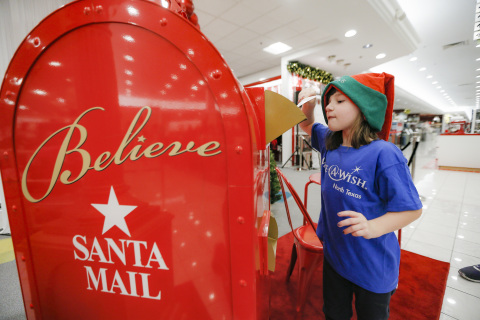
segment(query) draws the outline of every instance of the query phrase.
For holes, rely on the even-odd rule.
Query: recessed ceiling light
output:
[[[430,79],[434,77],[431,75],[429,75],[425,78]]]
[[[345,37],[347,37],[347,38],[355,36],[357,33],[357,31],[353,29],[351,30],[350,30],[345,33]]]
[[[443,88],[440,86],[435,87],[438,89],[439,89]]]
[[[265,51],[269,53],[277,55],[278,54],[286,52],[292,49],[293,48],[281,42],[277,42],[265,48],[263,48],[263,51]]]
[[[412,62],[417,60],[419,58],[415,57],[412,57],[408,60]]]
[[[438,83],[438,81],[433,81],[432,84],[434,84],[434,85]]]
[[[385,53],[381,53],[377,55],[376,58],[377,59],[382,59],[386,57],[386,54]]]
[[[418,70],[420,71],[425,71],[426,69],[426,67],[423,67]]]
[[[372,44],[366,44],[362,47],[366,49],[369,48],[370,48],[374,45]]]
[[[480,58],[477,58],[476,61],[480,61]]]

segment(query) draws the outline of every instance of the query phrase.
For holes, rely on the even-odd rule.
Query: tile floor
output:
[[[414,181],[421,196],[424,204],[423,214],[420,218],[402,230],[402,248],[425,256],[450,263],[450,270],[440,320],[480,320],[480,283],[476,283],[465,280],[458,275],[458,269],[475,264],[480,264],[480,173],[440,170],[436,169],[436,137],[432,137],[428,140],[420,142],[417,152],[414,174]],[[302,198],[307,177],[314,171],[297,171],[286,168],[282,171],[292,183]],[[308,210],[314,220],[318,219],[318,214],[320,206],[314,199],[314,192],[319,192],[320,187],[312,184],[309,189]],[[278,219],[280,236],[291,230],[282,217],[285,213],[282,202],[280,208],[278,202],[272,206],[272,211]],[[408,160],[412,152],[412,146],[403,151]],[[300,224],[301,218],[294,223]]]

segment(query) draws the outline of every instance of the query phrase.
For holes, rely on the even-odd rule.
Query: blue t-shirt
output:
[[[357,149],[341,146],[334,150],[326,151],[325,140],[330,130],[322,124],[315,123],[312,128],[312,146],[322,153],[321,174],[321,202],[322,208],[317,233],[324,246],[324,256],[338,274],[365,289],[377,293],[388,293],[397,287],[400,261],[400,249],[397,238],[393,232],[374,239],[368,239],[342,234],[345,227],[339,228],[336,223],[349,217],[338,217],[337,212],[348,210],[360,212],[369,220],[379,217],[388,212],[396,212],[414,210],[423,208],[418,193],[413,183],[407,162],[401,151],[392,143],[381,140],[376,140]]]

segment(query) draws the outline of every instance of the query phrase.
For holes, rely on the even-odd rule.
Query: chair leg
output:
[[[308,191],[308,189],[309,185],[313,182],[312,181],[308,181],[310,182],[307,182],[305,186],[304,197],[304,206],[306,210],[307,208]],[[307,223],[306,219],[305,218],[304,216],[303,223],[305,226]]]
[[[323,258],[323,254],[309,251],[299,245],[298,250],[298,255],[300,272],[299,287],[299,291],[296,309],[297,313],[301,313],[304,307],[312,281],[312,277],[317,268],[316,268]]]
[[[313,182],[310,181],[308,182],[307,182],[305,186],[304,197],[304,205],[307,210],[307,203],[308,193],[308,189],[309,185]]]
[[[288,282],[296,264],[297,256],[296,244],[294,242],[292,249],[290,264],[287,270],[287,274],[286,281]]]

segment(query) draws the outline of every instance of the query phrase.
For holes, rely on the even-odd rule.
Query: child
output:
[[[387,140],[392,120],[394,91],[393,75],[370,73],[351,76],[345,76],[328,84],[321,97],[322,108],[328,127],[314,121],[315,99],[307,102],[301,107],[307,118],[300,126],[304,131],[312,136],[312,146],[322,153],[321,170],[321,200],[322,210],[318,224],[317,233],[324,246],[323,288],[324,302],[323,310],[327,319],[350,319],[352,315],[352,298],[355,294],[355,308],[359,320],[366,319],[371,320],[388,319],[390,298],[395,291],[398,283],[400,256],[400,248],[394,232],[415,220],[421,215],[422,207],[405,158],[399,149],[393,144],[380,139]],[[315,94],[314,89],[304,89],[299,96],[299,101]]]

